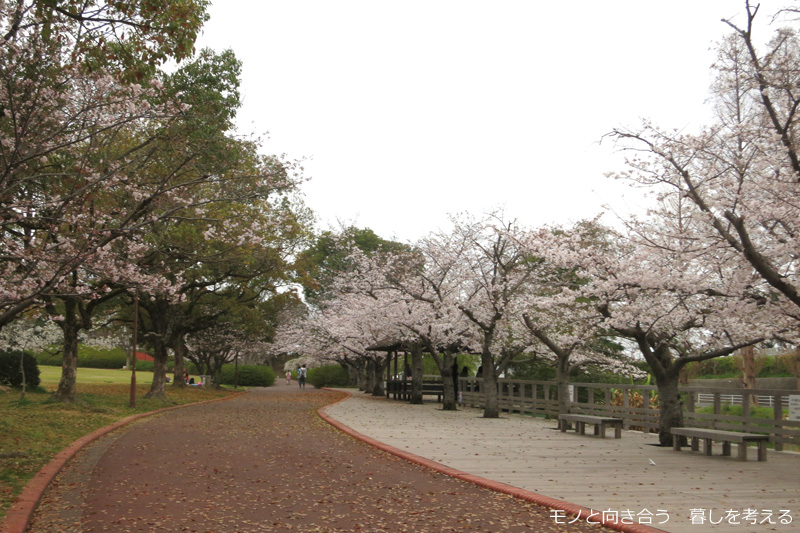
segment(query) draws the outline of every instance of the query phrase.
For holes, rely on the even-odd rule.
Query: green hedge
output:
[[[54,349],[51,351],[45,351],[35,354],[35,358],[38,364],[44,366],[62,366],[62,355],[60,351]]]
[[[152,361],[141,361],[137,360],[136,363],[136,367],[137,371],[153,371],[154,366],[154,362]]]
[[[700,366],[696,368],[696,377],[700,379],[709,378],[731,378],[741,376],[742,372],[737,364],[736,359],[740,356],[725,356],[704,361],[700,363],[695,363]],[[780,356],[768,355],[761,355],[756,357],[756,364],[761,367],[756,376],[760,378],[769,377],[788,377],[792,375],[787,369]]]
[[[122,369],[127,363],[125,352],[122,348],[106,349],[96,348],[90,346],[80,345],[78,351],[78,368]],[[36,360],[40,365],[61,366],[62,362],[62,356],[60,350],[55,354],[51,353],[56,350],[51,349],[40,353],[36,355]],[[137,362],[137,369],[139,366],[138,362]]]
[[[307,375],[307,382],[316,388],[329,387],[347,387],[349,380],[347,370],[339,365],[330,365],[326,366],[309,369]]]
[[[246,387],[267,387],[273,385],[275,381],[275,374],[272,368],[268,366],[258,365],[238,365],[238,385]],[[235,379],[235,365],[224,365],[221,374],[221,384],[226,385],[234,385]]]
[[[40,382],[40,371],[35,357],[29,353],[17,351],[0,351],[0,384],[18,388],[22,386],[22,373],[20,370],[20,358],[22,358],[22,364],[24,371],[26,387],[35,388],[39,386]]]

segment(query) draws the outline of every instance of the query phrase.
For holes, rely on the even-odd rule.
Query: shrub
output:
[[[78,367],[89,368],[120,369],[126,365],[127,360],[123,349],[117,348],[109,350],[91,347],[83,345],[79,347],[78,360]],[[137,369],[140,362],[137,361]]]
[[[238,370],[238,385],[249,387],[267,387],[273,385],[275,381],[275,374],[271,367],[260,365],[239,365]],[[222,384],[227,385],[234,385],[235,379],[235,365],[223,365],[220,379]]]
[[[136,363],[136,370],[139,371],[153,371],[154,366],[154,362],[152,361],[143,361],[137,360]]]
[[[307,376],[307,382],[316,388],[329,387],[347,387],[349,380],[348,371],[340,365],[328,365],[309,369]]]
[[[741,371],[737,366],[734,356],[726,356],[724,357],[714,358],[701,362],[698,374],[698,378],[711,377],[733,377],[741,375]]]
[[[54,346],[34,355],[36,360],[39,365],[50,366],[62,366],[62,354],[60,348],[62,347]]]
[[[39,386],[40,382],[40,373],[37,362],[35,357],[29,353],[17,351],[0,351],[0,384],[18,388],[22,386],[22,380],[23,376],[20,370],[20,358],[22,358],[22,364],[24,371],[26,387],[35,388]]]

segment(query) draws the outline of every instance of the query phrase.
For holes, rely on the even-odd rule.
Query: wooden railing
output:
[[[800,391],[780,389],[740,389],[701,387],[692,386],[679,388],[684,409],[684,423],[688,426],[740,431],[744,432],[768,434],[776,450],[782,450],[785,444],[800,446],[800,421],[791,421],[786,419],[790,395],[800,395]],[[620,384],[583,383],[570,383],[570,397],[566,405],[569,412],[622,418],[624,428],[657,433],[659,424],[658,395],[656,386]],[[498,393],[499,408],[503,411],[550,417],[556,417],[559,413],[558,391],[555,382],[500,379]],[[459,378],[459,390],[465,405],[483,408],[482,380],[475,378]],[[737,394],[742,398],[736,403],[742,407],[742,415],[723,414],[723,407],[731,394]],[[758,398],[760,404],[767,404],[773,415],[768,418],[753,416],[752,397]],[[701,407],[697,400],[700,394],[712,409],[710,413],[697,412]]]
[[[722,414],[724,397],[731,395],[732,389],[700,387],[686,387],[681,389],[689,398],[685,404],[684,421],[688,425],[718,429],[770,434],[770,442],[774,443],[776,450],[782,450],[784,444],[800,445],[800,421],[786,420],[790,395],[800,395],[799,391],[780,389],[739,389],[735,392],[741,393],[742,416],[737,416]],[[771,418],[752,417],[752,397],[758,398],[760,404],[762,398],[769,397],[764,403],[770,404]],[[697,413],[697,400],[698,394],[712,394],[713,413]]]
[[[549,416],[558,416],[558,397],[556,383],[549,381],[510,380],[501,379],[499,384],[498,399],[500,409],[509,412]],[[483,407],[483,393],[480,388],[484,380],[475,378],[459,378],[459,390],[464,405],[475,407]]]

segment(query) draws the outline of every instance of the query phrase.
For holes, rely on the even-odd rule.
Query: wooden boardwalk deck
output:
[[[609,511],[632,517],[637,521],[673,533],[781,531],[800,531],[800,453],[769,451],[767,462],[750,461],[742,462],[721,455],[721,444],[712,457],[687,451],[681,452],[657,446],[657,435],[624,430],[621,439],[604,439],[559,432],[556,421],[504,414],[501,419],[484,419],[480,410],[465,408],[456,412],[446,412],[435,402],[416,405],[355,393],[352,398],[325,409],[328,415],[363,434],[390,445],[465,472],[603,512]],[[781,524],[781,514],[793,519],[790,524]],[[647,524],[647,513],[652,513],[651,521]]]

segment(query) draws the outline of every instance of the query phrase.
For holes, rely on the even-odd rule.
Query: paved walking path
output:
[[[224,401],[185,407],[133,422],[88,445],[68,464],[46,491],[29,530],[36,532],[162,532],[185,531],[210,532],[319,531],[397,531],[420,532],[463,531],[610,532],[605,528],[579,521],[570,525],[556,523],[547,508],[403,460],[336,430],[317,415],[317,409],[345,397],[343,392],[310,390],[278,385]],[[342,414],[362,404],[388,425],[395,424],[393,409],[401,404],[355,399],[330,409]],[[439,414],[427,406],[418,412],[434,418]]]
[[[606,511],[674,533],[734,532],[739,533],[775,531],[787,533],[800,531],[800,453],[769,451],[767,462],[756,462],[756,448],[749,449],[748,462],[739,462],[736,457],[708,456],[685,449],[680,452],[656,446],[657,436],[625,430],[621,439],[576,435],[574,431],[563,433],[556,429],[556,421],[507,414],[499,419],[484,419],[478,409],[463,408],[457,412],[443,411],[438,403],[413,404],[355,393],[350,399],[326,408],[328,415],[355,430],[379,441],[459,470],[599,511]],[[791,517],[791,524],[780,524]]]

